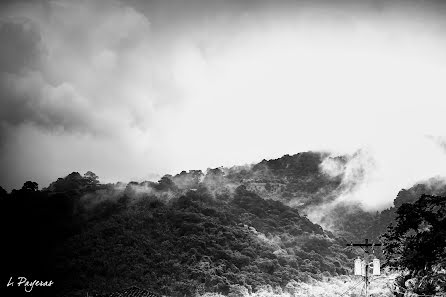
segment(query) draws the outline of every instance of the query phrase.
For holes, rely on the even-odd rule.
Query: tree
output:
[[[403,272],[404,280],[411,280],[406,288],[411,290],[419,294],[434,294],[438,292],[445,292],[446,285],[446,197],[423,195],[413,204],[408,203],[402,204],[397,211],[396,225],[391,225],[383,236],[384,252],[388,265]],[[399,284],[404,285],[405,281]]]
[[[34,192],[38,191],[38,184],[35,182],[30,181],[26,181],[22,187],[22,190],[25,191],[30,192]]]
[[[84,178],[87,182],[89,186],[90,185],[95,186],[95,185],[99,184],[99,178],[96,174],[91,171],[89,171],[84,174]]]
[[[155,189],[160,191],[164,191],[169,190],[176,191],[177,189],[177,187],[173,181],[171,175],[165,175],[159,180],[157,185],[155,185]]]
[[[0,186],[0,200],[2,200],[7,197],[8,194],[7,191]]]

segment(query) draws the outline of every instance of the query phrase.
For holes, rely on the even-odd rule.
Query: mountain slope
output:
[[[37,277],[56,277],[52,293],[56,296],[84,296],[88,293],[112,291],[135,285],[171,296],[190,296],[203,291],[228,293],[233,286],[240,285],[255,290],[262,286],[285,287],[289,281],[308,281],[312,279],[347,274],[353,254],[345,250],[344,244],[292,208],[279,201],[265,200],[240,185],[230,194],[217,195],[202,185],[179,196],[171,194],[180,191],[175,184],[163,179],[158,183],[129,184],[125,187],[93,183],[86,177],[73,173],[58,181],[50,190],[43,191],[23,189],[12,193],[2,200],[2,225],[9,245],[4,262],[7,273],[19,274],[25,271]],[[31,237],[20,237],[20,230],[30,228],[36,232]],[[150,188],[152,192],[141,192],[143,187]],[[21,222],[17,226],[10,222]],[[52,295],[46,290],[46,296]]]
[[[134,285],[172,296],[191,296],[205,291],[227,293],[239,285],[254,291],[265,285],[284,288],[290,283],[325,279],[334,276],[350,274],[355,251],[345,247],[347,243],[368,238],[375,243],[395,217],[395,209],[403,203],[415,201],[421,194],[445,195],[446,187],[440,179],[434,179],[400,192],[395,200],[395,207],[376,213],[365,212],[359,205],[338,203],[321,217],[321,221],[332,224],[334,234],[309,221],[304,210],[332,202],[343,191],[356,185],[347,182],[349,156],[332,158],[326,154],[307,152],[262,162],[249,166],[210,169],[205,173],[198,170],[184,171],[174,176],[166,175],[156,182],[100,184],[96,175],[90,171],[84,175],[74,172],[39,191],[36,183],[26,182],[22,190],[14,190],[9,194],[2,192],[0,198],[1,224],[7,251],[3,254],[4,272],[1,279],[24,274],[43,279],[56,277],[55,287],[45,291],[45,296],[85,296],[87,292],[110,292]],[[326,162],[337,165],[328,171]],[[361,178],[361,167],[355,174]]]

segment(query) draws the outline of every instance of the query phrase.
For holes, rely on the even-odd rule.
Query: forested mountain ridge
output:
[[[306,281],[332,276],[348,274],[350,269],[350,260],[354,255],[344,247],[344,243],[303,216],[296,210],[280,202],[262,198],[242,185],[236,188],[230,193],[212,193],[204,184],[184,193],[168,178],[164,177],[157,183],[130,183],[126,185],[104,185],[97,182],[97,177],[91,173],[84,174],[73,173],[59,180],[40,192],[35,183],[27,182],[22,189],[13,191],[1,199],[2,232],[11,244],[3,255],[4,277],[26,274],[41,278],[54,278],[55,285],[50,292],[57,296],[83,296],[87,293],[110,291],[133,285],[142,286],[170,296],[192,296],[198,292],[219,292],[227,294],[239,285],[254,291],[262,286],[283,287],[294,281]],[[33,229],[27,236],[21,236],[21,231]]]
[[[222,167],[213,169],[208,169],[206,174],[199,170],[184,171],[174,176],[169,175],[163,176],[164,184],[167,180],[172,181],[177,190],[182,191],[197,188],[200,184],[205,185],[212,193],[231,194],[235,188],[241,185],[263,198],[277,200],[298,210],[303,214],[314,208],[322,209],[318,218],[318,222],[333,232],[337,237],[341,237],[350,242],[367,238],[375,242],[379,242],[379,236],[385,232],[388,225],[394,221],[396,209],[404,203],[412,203],[424,194],[446,196],[446,179],[437,177],[418,183],[408,189],[403,189],[397,193],[393,204],[390,208],[373,212],[365,211],[359,203],[352,201],[340,202],[334,201],[343,193],[352,190],[363,181],[364,171],[361,162],[361,151],[351,155],[334,157],[322,152],[305,152],[293,155],[285,155],[281,158],[269,160],[263,160],[259,163],[247,166],[236,166],[229,168]],[[329,207],[323,208],[333,202],[337,202]],[[350,163],[357,163],[348,168]]]
[[[197,187],[200,181],[212,190],[230,189],[243,184],[247,189],[256,193],[266,199],[280,200],[284,203],[302,208],[308,205],[313,205],[325,202],[334,198],[334,194],[342,185],[342,173],[335,177],[326,175],[321,168],[321,164],[326,158],[330,158],[327,153],[311,152],[304,152],[292,156],[286,155],[278,159],[264,160],[256,164],[244,166],[236,166],[229,168],[222,167],[213,169],[208,169],[205,174],[199,170],[184,171],[174,176],[164,176],[169,178],[181,189],[189,189]],[[339,157],[339,161],[346,162],[346,160]]]
[[[76,171],[40,190],[35,182],[27,181],[20,190],[0,191],[1,230],[8,244],[2,258],[4,265],[2,280],[23,274],[38,278],[55,278],[56,285],[44,296],[84,296],[88,293],[109,292],[136,285],[170,296],[192,296],[206,292],[218,292],[227,294],[242,287],[254,291],[266,285],[284,288],[293,283],[320,280],[334,276],[351,274],[354,251],[346,247],[350,240],[377,239],[396,218],[396,207],[372,214],[364,211],[357,205],[339,205],[332,210],[337,220],[335,234],[310,221],[303,213],[306,207],[332,201],[346,186],[343,170],[350,157],[336,157],[335,163],[341,167],[332,175],[324,171],[323,162],[334,160],[326,154],[308,152],[240,167],[210,169],[205,173],[198,170],[163,176],[158,182],[137,182],[110,184],[102,184],[92,171],[80,176]],[[400,191],[395,200],[395,206],[415,201],[420,194],[446,194],[444,184],[438,179]]]

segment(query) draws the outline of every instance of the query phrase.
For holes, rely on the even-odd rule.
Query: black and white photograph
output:
[[[0,296],[96,297],[446,297],[446,0],[1,0],[0,9]]]

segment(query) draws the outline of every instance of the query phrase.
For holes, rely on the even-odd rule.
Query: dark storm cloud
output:
[[[2,127],[0,138],[4,138],[3,134],[8,127],[18,125],[22,123],[29,122],[50,130],[56,127],[62,127],[68,131],[79,129],[89,130],[88,103],[81,98],[72,87],[66,84],[62,84],[56,87],[45,82],[41,71],[47,55],[41,36],[30,21],[22,21],[8,22],[4,21],[0,23],[0,96],[1,100],[0,119]]]
[[[394,10],[404,13],[401,9],[416,10],[420,13],[427,12],[435,12],[440,13],[444,12],[445,6],[444,1],[438,0],[427,0],[423,1],[415,0],[228,0],[224,1],[214,0],[193,0],[189,1],[175,0],[168,1],[160,0],[145,1],[141,0],[126,0],[124,2],[153,17],[153,21],[163,22],[163,17],[169,15],[176,18],[169,19],[172,22],[182,21],[188,19],[189,22],[198,17],[195,21],[200,21],[200,18],[225,16],[232,15],[245,16],[250,13],[262,12],[268,14],[279,12],[283,14],[300,12],[307,9],[321,10],[327,12],[327,14],[313,17],[329,17],[335,11],[339,12],[331,16],[342,16],[342,12],[354,16],[356,11],[360,15],[367,13],[380,13]]]
[[[92,170],[104,180],[113,181],[145,176],[151,171],[160,174],[195,168],[240,164],[300,151],[334,145],[355,146],[359,135],[366,134],[363,139],[378,139],[375,128],[392,126],[393,120],[381,116],[378,122],[372,115],[385,105],[401,117],[401,106],[391,102],[394,97],[416,98],[420,93],[427,96],[426,89],[435,94],[438,89],[422,78],[426,69],[437,75],[430,67],[443,49],[439,36],[444,34],[444,5],[441,1],[327,0],[187,0],[158,0],[42,1],[2,1],[0,9],[0,127],[0,167],[9,169],[10,175],[0,178],[0,184],[8,188],[20,186],[26,178],[38,181],[42,186],[74,170],[82,172]],[[410,61],[432,56],[420,69]],[[403,120],[407,131],[413,128],[412,122]],[[413,48],[426,44],[429,49],[420,48],[408,53]],[[210,150],[209,143],[219,143]],[[361,106],[368,106],[367,114]],[[419,82],[429,85],[425,89]]]
[[[143,15],[131,7],[118,1],[18,1],[0,4],[0,166],[2,170],[0,183],[6,187],[19,186],[24,177],[46,182],[75,168],[91,166],[84,155],[88,150],[96,155],[94,168],[100,173],[99,167],[107,167],[112,159],[113,164],[123,163],[116,159],[126,155],[124,164],[133,164],[137,158],[132,156],[134,147],[139,148],[150,136],[145,133],[156,117],[153,111],[162,109],[178,101],[178,93],[172,80],[170,60],[172,53],[162,40],[165,36],[153,36],[150,21]],[[30,156],[36,160],[31,162],[24,161]],[[61,165],[67,161],[70,165]]]
[[[104,104],[111,106],[127,103],[120,92],[119,86],[126,83],[126,71],[131,73],[133,61],[128,61],[134,51],[146,43],[143,34],[147,34],[148,25],[145,18],[134,11],[114,1],[79,2],[53,1],[35,3],[26,1],[15,4],[4,5],[10,10],[10,14],[3,12],[0,27],[0,91],[1,101],[0,122],[4,130],[25,123],[29,123],[44,129],[71,132],[111,134],[113,128],[104,117]],[[138,106],[131,106],[134,110],[127,113],[135,118],[129,122],[141,123]],[[46,6],[49,11],[43,11]]]
[[[44,51],[41,41],[41,35],[33,28],[31,23],[26,21],[19,23],[4,22],[0,21],[0,38],[1,42],[0,49],[0,68],[2,72],[17,74],[27,70],[38,68],[40,59]]]
[[[83,98],[68,84],[63,84],[56,87],[46,84],[38,73],[34,73],[24,77],[18,78],[13,75],[4,74],[0,75],[0,84],[2,100],[2,108],[0,115],[3,124],[10,125],[19,125],[23,123],[31,123],[45,129],[52,130],[59,127],[68,132],[78,131],[82,132],[95,132],[89,109],[89,103]]]
[[[0,146],[4,141],[5,133],[8,126],[13,125],[17,125],[30,118],[33,113],[32,109],[30,105],[28,96],[20,92],[18,84],[18,78],[30,71],[38,71],[44,51],[41,41],[41,37],[29,21],[22,20],[13,22],[0,20],[0,96],[1,100],[0,119]]]
[[[25,10],[25,16],[18,14],[17,18],[4,12],[5,20],[0,22],[0,94],[2,101],[1,121],[13,126],[28,121],[49,129],[61,127],[66,130],[86,132],[97,130],[97,114],[90,110],[102,104],[125,102],[130,99],[120,94],[120,90],[114,89],[115,83],[126,70],[134,71],[127,58],[135,55],[135,49],[142,49],[148,57],[162,57],[166,45],[178,39],[193,40],[192,44],[205,56],[207,52],[207,39],[221,37],[208,34],[234,34],[247,19],[252,23],[261,22],[263,14],[286,13],[298,13],[303,9],[323,9],[316,17],[349,17],[353,16],[355,11],[376,13],[390,10],[423,8],[430,12],[437,11],[444,6],[438,1],[389,1],[372,0],[310,1],[268,1],[237,0],[221,1],[195,0],[189,1],[151,1],[130,0],[126,1],[3,1],[3,6],[13,14],[19,9]],[[156,106],[175,101],[175,88],[170,81],[172,77],[170,72],[161,70],[165,65],[151,61],[144,66],[153,68],[147,80],[156,92],[163,91],[163,100],[149,94],[150,105]],[[147,113],[141,113],[139,100],[128,111],[131,123],[144,126]],[[79,78],[87,75],[99,77],[91,77],[97,87],[92,88]],[[104,68],[111,67],[98,72],[94,68],[95,63]],[[110,95],[104,95],[104,89],[114,90]],[[31,15],[34,8],[38,16]],[[192,31],[189,26],[196,26]]]

